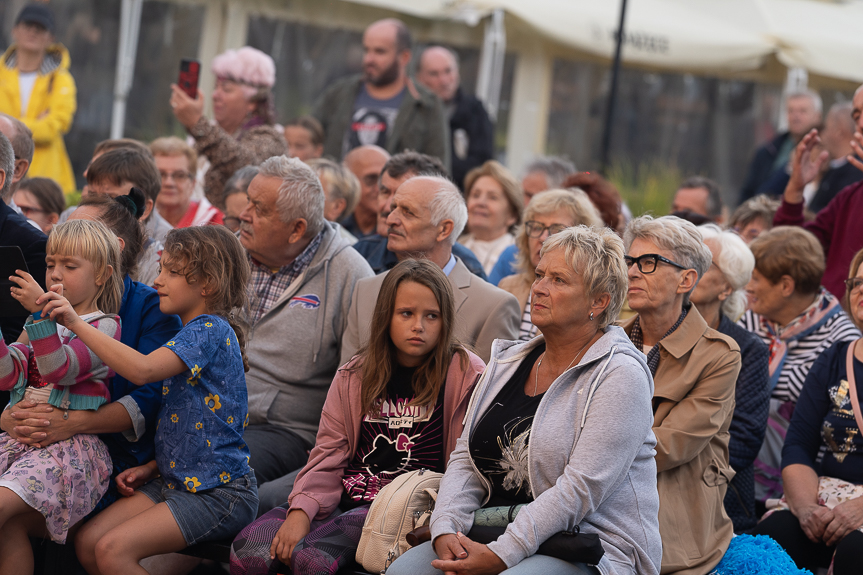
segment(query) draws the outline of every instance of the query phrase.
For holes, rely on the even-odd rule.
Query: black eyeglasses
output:
[[[525,229],[528,236],[532,238],[540,238],[547,229],[550,236],[558,233],[568,228],[566,225],[560,224],[553,224],[550,226],[546,226],[539,222],[531,220],[525,223]]]
[[[637,265],[640,272],[644,274],[650,274],[655,272],[659,262],[663,262],[683,270],[690,269],[669,259],[657,254],[645,254],[635,257],[626,255],[624,258],[627,268],[631,268],[633,264]]]
[[[225,216],[223,219],[223,225],[233,232],[239,231],[240,227],[241,221],[238,217],[230,216]]]
[[[855,277],[853,278],[849,278],[844,280],[847,290],[850,294],[861,290],[861,287],[863,287],[863,278],[859,277]]]

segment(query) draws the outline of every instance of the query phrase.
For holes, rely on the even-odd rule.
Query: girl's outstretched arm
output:
[[[39,297],[38,305],[44,305],[43,316],[49,317],[74,332],[89,349],[114,371],[136,385],[141,385],[175,376],[187,370],[185,363],[174,353],[166,348],[160,347],[148,355],[144,355],[103,333],[81,319],[66,298],[52,290]]]

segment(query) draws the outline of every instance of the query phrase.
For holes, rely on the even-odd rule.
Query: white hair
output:
[[[786,98],[786,101],[797,98],[808,98],[811,102],[816,112],[821,115],[823,111],[823,102],[821,96],[816,92],[810,89],[805,89],[789,92]]]
[[[727,230],[722,230],[717,224],[705,224],[698,228],[705,242],[710,241],[714,242],[719,252],[715,261],[721,272],[732,288],[732,294],[721,304],[721,312],[732,321],[736,321],[745,311],[747,303],[745,288],[751,278],[752,272],[755,266],[755,258],[749,248],[738,234]]]
[[[276,204],[281,221],[287,224],[296,219],[301,218],[305,220],[307,225],[306,237],[313,237],[319,233],[325,225],[324,213],[325,196],[322,186],[316,174],[307,164],[296,158],[291,158],[283,155],[269,158],[260,165],[259,175],[267,177],[274,177],[282,179]]]
[[[431,225],[436,226],[446,219],[453,221],[453,230],[449,237],[450,245],[454,245],[466,226],[468,214],[464,198],[459,190],[452,182],[445,178],[437,176],[417,176],[435,182],[438,186],[428,194],[431,198],[428,205],[431,216]]]

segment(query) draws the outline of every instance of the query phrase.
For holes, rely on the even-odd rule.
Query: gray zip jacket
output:
[[[558,377],[541,399],[533,421],[528,448],[528,473],[534,501],[523,507],[505,533],[488,547],[510,568],[536,552],[540,544],[555,533],[579,527],[582,532],[599,534],[605,553],[597,568],[604,575],[658,575],[661,562],[661,542],[658,523],[659,499],[657,489],[652,409],[653,381],[643,354],[636,349],[621,328],[610,325],[581,361]],[[490,484],[478,471],[470,455],[468,442],[480,415],[485,412],[530,350],[543,341],[541,336],[528,342],[495,340],[491,359],[475,391],[466,415],[466,423],[441,484],[431,523],[432,537],[471,530],[474,511],[486,503],[490,496]]]

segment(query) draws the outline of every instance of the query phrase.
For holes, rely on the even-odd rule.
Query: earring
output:
[[[589,320],[592,321],[594,320],[594,312],[591,312],[589,316]]]

